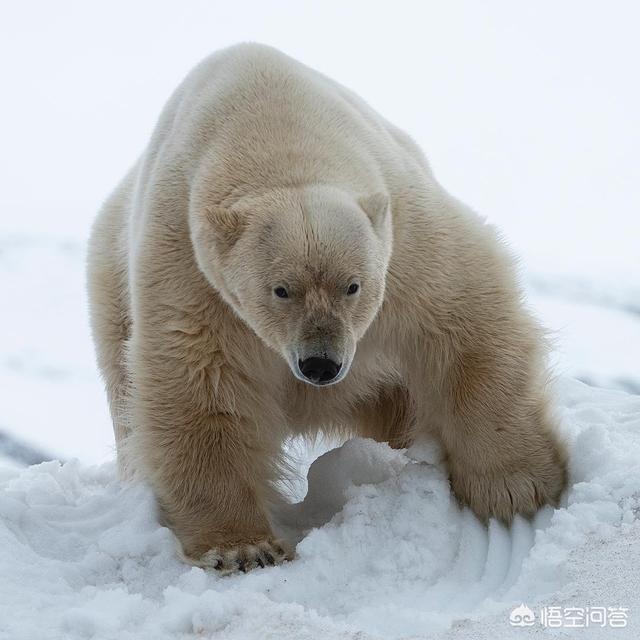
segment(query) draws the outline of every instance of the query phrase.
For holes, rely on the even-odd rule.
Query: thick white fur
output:
[[[189,561],[226,570],[279,562],[291,554],[274,540],[267,512],[283,473],[281,444],[288,435],[328,430],[366,435],[404,447],[418,431],[427,431],[439,438],[447,454],[454,493],[480,516],[510,520],[515,512],[531,515],[544,503],[556,501],[565,483],[565,455],[554,434],[547,407],[543,342],[540,330],[522,305],[511,261],[494,231],[436,182],[423,155],[413,141],[342,86],[269,47],[246,43],[211,55],[191,72],[167,103],[145,153],[104,206],[94,226],[88,263],[93,333],[111,407],[121,465],[143,475],[154,487],[165,521],[173,528]],[[299,380],[298,359],[321,352],[343,363],[339,383],[319,388]],[[291,295],[285,301],[273,295],[276,286],[286,286]],[[361,285],[355,296],[345,294],[352,281]]]

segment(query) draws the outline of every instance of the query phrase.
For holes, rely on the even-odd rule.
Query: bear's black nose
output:
[[[299,360],[298,363],[300,370],[307,379],[317,384],[323,384],[331,381],[337,376],[341,368],[341,365],[328,358],[316,357],[311,357],[304,360]]]

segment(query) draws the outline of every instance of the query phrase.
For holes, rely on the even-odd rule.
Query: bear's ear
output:
[[[390,202],[389,198],[385,193],[379,192],[369,195],[360,197],[358,200],[359,205],[365,212],[370,219],[375,230],[380,231],[388,214]]]
[[[216,243],[221,251],[229,251],[237,242],[245,229],[247,225],[246,215],[235,210],[219,206],[207,208],[206,213],[207,220],[212,229]]]

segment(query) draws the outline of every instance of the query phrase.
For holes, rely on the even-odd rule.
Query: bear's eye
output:
[[[274,293],[277,297],[282,298],[289,298],[287,290],[283,287],[279,286],[274,289]]]
[[[357,283],[353,283],[351,284],[350,284],[347,290],[347,295],[353,295],[358,292],[359,288],[359,284]]]

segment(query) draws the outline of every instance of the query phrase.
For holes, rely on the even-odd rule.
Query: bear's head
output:
[[[201,197],[192,200],[190,219],[192,240],[200,269],[238,315],[269,346],[280,353],[298,379],[317,386],[337,383],[346,376],[352,363],[358,342],[373,321],[383,301],[386,274],[391,252],[392,237],[388,195],[381,193],[357,196],[329,186],[271,190],[258,196],[244,197],[230,206],[207,206]]]

